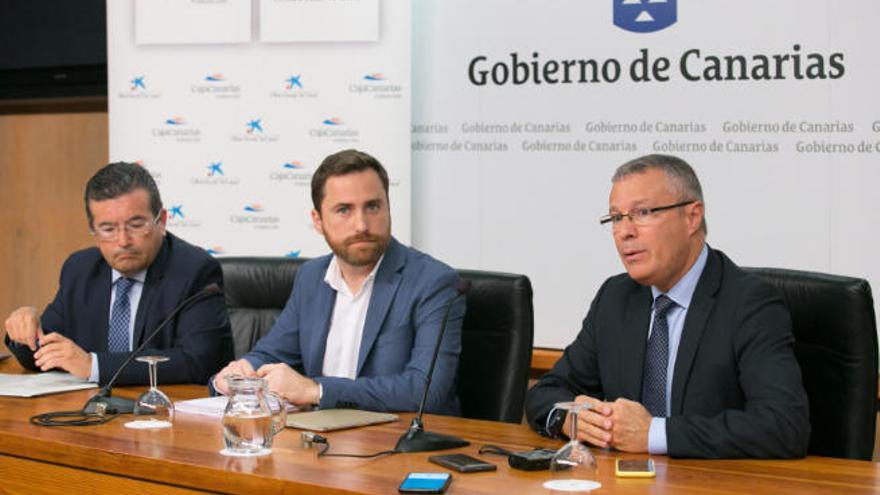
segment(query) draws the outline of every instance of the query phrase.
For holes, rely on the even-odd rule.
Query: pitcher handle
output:
[[[273,436],[283,431],[286,426],[286,422],[288,406],[288,402],[278,394],[270,391],[266,396],[273,398],[278,404],[278,413],[272,412],[272,424],[273,426],[272,431]],[[273,409],[270,403],[270,412]]]

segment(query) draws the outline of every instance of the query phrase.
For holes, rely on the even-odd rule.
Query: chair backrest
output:
[[[231,324],[235,359],[239,358],[251,350],[258,340],[270,330],[290,295],[296,271],[307,260],[299,258],[267,257],[220,257],[219,261],[223,270],[225,299]]]
[[[878,348],[873,299],[869,283],[863,279],[811,272],[769,268],[745,268],[774,286],[780,291],[790,311],[795,339],[795,352],[801,368],[804,384],[810,403],[810,419],[812,430],[809,447],[809,454],[836,457],[871,460],[875,441],[878,358]]]
[[[472,284],[466,296],[466,312],[463,324],[458,390],[464,417],[517,423],[521,421],[530,365],[533,334],[532,290],[529,279],[523,275],[467,270],[458,270],[459,275]],[[298,267],[307,260],[302,258],[244,257],[220,257],[219,261],[224,272],[224,292],[232,328],[235,358],[239,358],[253,347],[259,338],[266,334],[274,323],[288,299]]]
[[[522,420],[525,395],[527,389],[533,342],[533,320],[532,289],[529,279],[525,275],[467,270],[458,270],[460,277],[470,282],[470,289],[467,294],[466,309],[462,334],[462,352],[460,358],[458,392],[464,417],[518,423]]]

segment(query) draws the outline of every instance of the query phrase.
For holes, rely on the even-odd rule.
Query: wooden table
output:
[[[126,493],[187,493],[210,492],[253,494],[276,493],[350,493],[395,494],[402,478],[409,471],[445,471],[427,461],[428,453],[401,454],[374,459],[317,458],[315,449],[301,447],[298,431],[289,429],[276,436],[272,455],[256,458],[232,458],[221,456],[222,436],[219,420],[179,414],[172,429],[154,431],[133,430],[123,427],[128,418],[122,416],[104,425],[81,427],[42,427],[29,424],[29,416],[55,410],[78,409],[94,391],[80,391],[29,399],[0,397],[0,492],[36,494],[70,492],[121,494]],[[656,455],[657,477],[653,479],[616,479],[613,464],[617,457],[640,458],[644,457],[596,450],[602,488],[594,493],[756,494],[880,493],[880,463],[814,457],[790,461],[716,461],[678,460]],[[481,444],[493,443],[521,451],[536,446],[558,447],[562,442],[548,441],[529,430],[526,426],[437,416],[426,416],[427,430],[462,436],[473,444],[458,451],[474,455]],[[499,466],[497,472],[465,474],[455,473],[448,494],[476,493],[549,493],[541,484],[550,478],[549,472],[526,472],[510,469],[502,457],[483,456]],[[334,452],[368,453],[391,448],[407,426],[412,414],[402,414],[399,422],[327,434]],[[174,401],[206,395],[205,387],[180,385],[161,387]],[[136,387],[117,390],[117,395],[134,397],[144,389]],[[0,372],[15,372],[17,366],[8,362],[0,363]]]

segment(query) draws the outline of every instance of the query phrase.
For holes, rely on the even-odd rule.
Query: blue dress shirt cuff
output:
[[[648,452],[651,454],[662,455],[666,455],[667,453],[666,418],[660,418],[654,417],[651,421],[648,434]]]
[[[98,383],[99,381],[99,374],[98,359],[96,353],[90,353],[91,357],[91,370],[88,379],[89,382]]]

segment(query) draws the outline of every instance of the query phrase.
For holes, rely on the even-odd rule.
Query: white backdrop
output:
[[[411,16],[410,3],[372,0],[311,0],[305,3],[276,0],[169,1],[165,0],[108,0],[109,118],[111,160],[137,161],[149,169],[157,180],[170,217],[168,229],[217,255],[314,256],[328,252],[323,238],[314,232],[309,218],[311,173],[329,153],[352,147],[373,153],[388,169],[392,185],[390,192],[395,235],[403,242],[410,242],[411,169],[409,153]]]
[[[458,267],[491,269],[526,273],[535,289],[536,346],[562,347],[572,340],[596,290],[606,277],[622,271],[610,234],[598,225],[598,217],[606,212],[611,175],[617,164],[653,151],[680,155],[694,166],[704,185],[710,244],[724,251],[741,265],[806,269],[864,277],[880,288],[880,265],[876,260],[880,221],[875,192],[880,181],[880,108],[874,95],[880,84],[880,68],[876,53],[880,4],[873,1],[677,1],[677,23],[653,33],[633,33],[613,25],[613,7],[623,1],[537,0],[436,0],[414,4],[413,98],[414,244]],[[569,83],[563,82],[564,61],[592,60],[610,76],[617,63],[620,75],[580,83],[577,62],[570,66]],[[647,52],[650,63],[664,77],[644,81],[639,63],[634,77],[629,68]],[[727,76],[725,56],[744,56],[746,79],[736,69],[730,80],[714,78]],[[665,5],[631,5],[620,8],[644,10],[676,6],[673,0]],[[722,72],[713,72],[714,60],[717,56]]]
[[[859,276],[880,285],[880,265],[873,260],[879,238],[880,212],[873,201],[880,174],[880,110],[873,95],[880,83],[880,66],[876,62],[880,5],[871,0],[760,2],[521,0],[425,0],[413,3],[388,0],[258,0],[192,1],[108,0],[111,158],[141,161],[158,179],[166,203],[172,210],[171,229],[217,254],[312,255],[326,252],[326,245],[310,228],[308,188],[311,173],[323,156],[342,147],[356,147],[373,153],[391,170],[394,234],[456,267],[525,272],[535,286],[536,346],[562,347],[573,339],[595,291],[605,278],[621,271],[610,235],[596,221],[606,211],[611,172],[623,161],[652,152],[674,153],[690,161],[703,181],[711,242],[742,265],[787,267]]]

